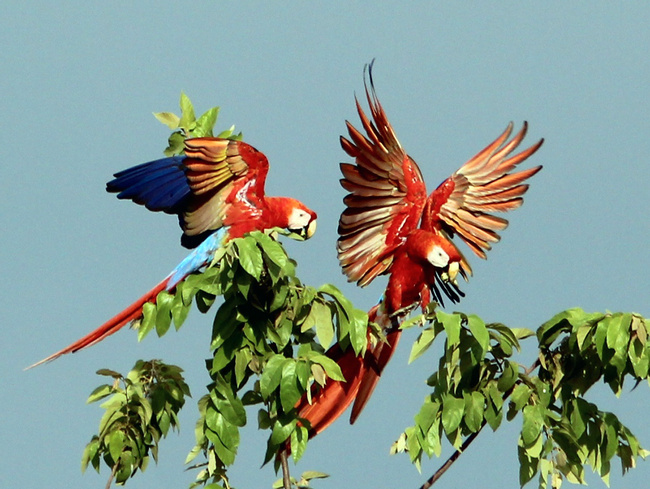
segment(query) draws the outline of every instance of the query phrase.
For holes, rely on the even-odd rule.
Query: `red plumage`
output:
[[[451,240],[457,234],[478,257],[485,258],[492,244],[500,239],[498,232],[507,227],[507,221],[489,213],[513,210],[521,205],[528,185],[523,183],[540,170],[541,166],[514,172],[516,167],[539,149],[543,140],[517,154],[511,155],[523,140],[527,130],[527,124],[508,142],[513,126],[511,122],[499,137],[472,158],[427,196],[421,172],[417,164],[402,148],[375,93],[371,63],[369,71],[370,86],[366,85],[366,96],[372,120],[367,117],[357,99],[356,106],[365,135],[347,122],[349,138],[341,137],[342,149],[356,161],[341,164],[342,186],[350,193],[343,199],[346,206],[339,221],[338,255],[343,271],[350,280],[363,287],[382,274],[390,274],[382,303],[370,310],[370,316],[385,332],[386,342],[369,341],[364,357],[357,357],[350,348],[345,352],[329,350],[339,360],[344,376],[350,385],[346,389],[330,378],[323,388],[314,390],[311,406],[303,398],[298,405],[299,416],[309,421],[314,435],[326,428],[354,401],[351,422],[355,421],[371,395],[385,366],[391,358],[401,334],[399,326],[404,317],[417,305],[425,308],[432,295],[441,303],[444,294],[455,303],[463,293],[456,286],[455,277],[459,273],[467,280],[472,273],[469,263]]]
[[[156,302],[157,295],[163,290],[171,290],[188,275],[208,264],[223,241],[244,236],[248,232],[278,227],[299,233],[307,239],[315,232],[317,214],[297,200],[289,197],[266,197],[264,187],[269,165],[265,155],[244,142],[218,138],[194,138],[185,141],[185,156],[167,158],[140,165],[115,174],[115,179],[107,184],[107,191],[119,193],[117,198],[127,198],[152,210],[178,214],[181,226],[189,247],[199,246],[161,282],[126,309],[79,340],[27,368],[31,368],[55,359],[62,355],[75,352],[99,342],[141,316],[144,304]]]

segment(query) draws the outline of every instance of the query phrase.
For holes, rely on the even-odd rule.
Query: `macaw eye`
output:
[[[298,229],[306,227],[309,224],[311,217],[307,212],[301,209],[293,209],[289,218],[289,229]]]

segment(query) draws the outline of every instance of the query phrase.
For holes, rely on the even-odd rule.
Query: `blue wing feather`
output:
[[[115,178],[106,184],[107,192],[118,193],[118,199],[128,199],[153,211],[162,211],[172,214],[179,214],[185,210],[185,200],[191,191],[186,176],[186,168],[183,163],[186,158],[185,156],[174,156],[141,164],[114,174]]]

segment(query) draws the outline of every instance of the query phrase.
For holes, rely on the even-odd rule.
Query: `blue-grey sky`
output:
[[[161,358],[184,367],[194,395],[181,414],[182,430],[162,443],[160,463],[127,483],[129,488],[186,488],[195,475],[184,471],[183,461],[194,442],[195,404],[208,380],[204,367],[212,318],[194,311],[180,332],[136,343],[136,334],[126,329],[93,348],[25,373],[22,369],[98,326],[158,282],[184,256],[175,219],[117,199],[103,191],[113,172],[161,156],[169,131],[150,115],[155,111],[177,111],[180,90],[187,92],[199,112],[220,105],[220,129],[235,124],[249,142],[270,157],[269,194],[296,196],[319,213],[319,231],[310,242],[286,244],[299,263],[299,276],[308,284],[334,283],[366,310],[380,296],[385,279],[362,291],[344,280],[335,257],[336,224],[342,208],[338,163],[347,159],[337,143],[346,119],[357,122],[353,96],[363,92],[362,67],[374,57],[377,92],[402,143],[419,164],[431,189],[498,135],[510,121],[530,123],[529,144],[543,136],[547,141],[531,161],[545,167],[533,180],[524,207],[508,216],[511,224],[485,262],[472,258],[475,274],[458,309],[490,320],[533,329],[560,310],[578,305],[588,310],[636,311],[648,317],[649,223],[647,210],[650,144],[650,6],[644,2],[413,2],[400,7],[394,2],[193,2],[6,2],[0,6],[0,86],[3,127],[0,133],[1,270],[3,399],[0,409],[0,487],[103,487],[109,472],[80,474],[80,457],[85,444],[96,430],[102,410],[84,402],[89,392],[103,380],[93,373],[103,366],[126,372],[138,358]],[[417,331],[408,331],[368,407],[353,428],[343,419],[314,440],[294,473],[317,469],[333,475],[314,487],[418,487],[444,460],[425,460],[420,475],[404,455],[388,456],[389,446],[414,417],[426,392],[424,381],[438,361],[434,351],[408,367],[406,360]],[[487,489],[518,486],[516,443],[519,419],[495,433],[484,433],[439,484],[464,488],[471,479]],[[260,470],[267,434],[257,431],[253,411],[230,480],[238,488],[269,487],[276,477],[268,466]],[[647,425],[648,388],[644,385],[618,400],[602,387],[590,398],[617,412],[650,449],[650,429]],[[613,468],[612,487],[640,487],[647,483],[650,467],[645,463],[621,480],[618,465]],[[590,477],[592,487],[605,487],[597,478]]]

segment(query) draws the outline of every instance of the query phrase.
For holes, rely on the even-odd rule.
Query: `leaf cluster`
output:
[[[220,107],[214,107],[210,108],[197,119],[195,113],[193,105],[189,98],[181,91],[180,102],[181,115],[179,116],[170,112],[158,112],[153,114],[160,122],[164,124],[173,131],[168,140],[168,145],[164,152],[165,156],[173,156],[182,154],[184,150],[184,141],[189,138],[206,137],[212,137],[217,120]],[[219,133],[216,137],[241,140],[242,134],[234,134],[235,128],[233,124],[230,128]]]
[[[100,422],[98,435],[94,435],[86,447],[82,459],[82,472],[90,463],[98,473],[102,458],[111,471],[117,483],[122,484],[139,470],[145,471],[150,455],[157,462],[160,439],[167,436],[170,428],[178,429],[178,413],[184,404],[186,396],[190,396],[190,391],[182,376],[182,369],[156,360],[146,362],[139,360],[126,377],[115,371],[104,369],[97,371],[99,375],[112,377],[115,382],[97,387],[90,395],[87,402],[92,403],[109,397],[101,406],[105,412]]]
[[[289,259],[282,245],[267,233],[256,232],[227,244],[222,253],[205,273],[195,275],[187,279],[175,295],[196,296],[200,309],[206,311],[218,295],[225,299],[217,311],[213,325],[211,344],[213,355],[206,363],[213,382],[208,387],[209,394],[200,401],[200,416],[196,432],[197,443],[187,461],[202,453],[208,462],[197,478],[197,482],[224,480],[226,467],[234,463],[239,443],[239,429],[247,423],[245,406],[258,405],[257,421],[259,428],[270,431],[264,462],[268,462],[287,444],[296,462],[302,455],[308,442],[308,428],[297,421],[294,407],[313,382],[325,383],[326,379],[344,380],[338,365],[324,354],[324,349],[334,340],[349,344],[360,353],[364,347],[368,315],[357,309],[333,286],[325,285],[317,289],[301,283],[295,274],[295,262]]]
[[[407,429],[393,447],[393,452],[408,451],[412,462],[419,468],[423,454],[440,456],[443,436],[456,448],[460,448],[464,438],[479,431],[486,422],[496,431],[503,418],[504,395],[512,389],[518,377],[519,365],[510,359],[514,352],[520,348],[519,340],[532,335],[531,331],[523,329],[513,330],[501,324],[485,324],[478,316],[459,313],[449,314],[436,309],[427,318],[431,324],[423,330],[413,346],[411,353],[411,362],[422,355],[443,332],[446,336],[443,353],[439,361],[438,370],[431,375],[427,382],[433,389],[415,418],[415,425]]]
[[[422,454],[440,456],[443,436],[458,450],[466,440],[477,433],[487,424],[496,431],[505,416],[509,422],[521,414],[522,424],[518,442],[521,486],[538,476],[540,488],[559,488],[564,480],[583,484],[585,467],[589,466],[608,484],[612,458],[618,457],[624,472],[635,466],[637,459],[648,454],[630,430],[612,413],[602,411],[583,397],[591,387],[602,380],[617,396],[621,394],[626,376],[637,382],[648,378],[650,352],[647,340],[647,320],[635,314],[619,313],[587,313],[579,309],[570,309],[557,315],[536,330],[540,357],[528,370],[511,359],[512,354],[520,348],[519,340],[533,336],[529,330],[511,329],[499,324],[485,324],[477,317],[459,313],[447,314],[437,310],[428,317],[432,325],[423,330],[413,347],[411,358],[415,359],[427,350],[440,333],[445,332],[446,338],[438,368],[427,381],[434,388],[415,418],[415,424],[403,433],[393,447],[394,452],[407,451],[413,463],[420,467]]]
[[[282,245],[274,238],[280,230],[271,230],[267,232],[255,232],[229,242],[216,254],[212,263],[205,271],[188,276],[173,292],[160,292],[155,303],[147,304],[139,328],[139,338],[154,330],[162,337],[173,325],[180,329],[194,301],[201,312],[208,312],[220,295],[223,299],[214,318],[211,339],[212,356],[206,362],[211,379],[207,392],[199,401],[199,419],[195,428],[196,445],[187,457],[186,464],[201,454],[205,460],[195,466],[201,468],[194,484],[208,484],[212,487],[229,487],[225,469],[235,461],[240,441],[239,429],[248,423],[247,406],[257,406],[257,427],[270,431],[264,463],[271,461],[280,450],[289,449],[295,461],[299,460],[307,446],[309,425],[298,421],[295,405],[305,393],[309,395],[312,382],[324,385],[328,378],[340,381],[344,380],[339,366],[325,354],[325,350],[334,340],[362,354],[366,346],[367,313],[355,308],[335,286],[326,284],[318,288],[305,285],[295,276],[296,263],[287,256]]]

